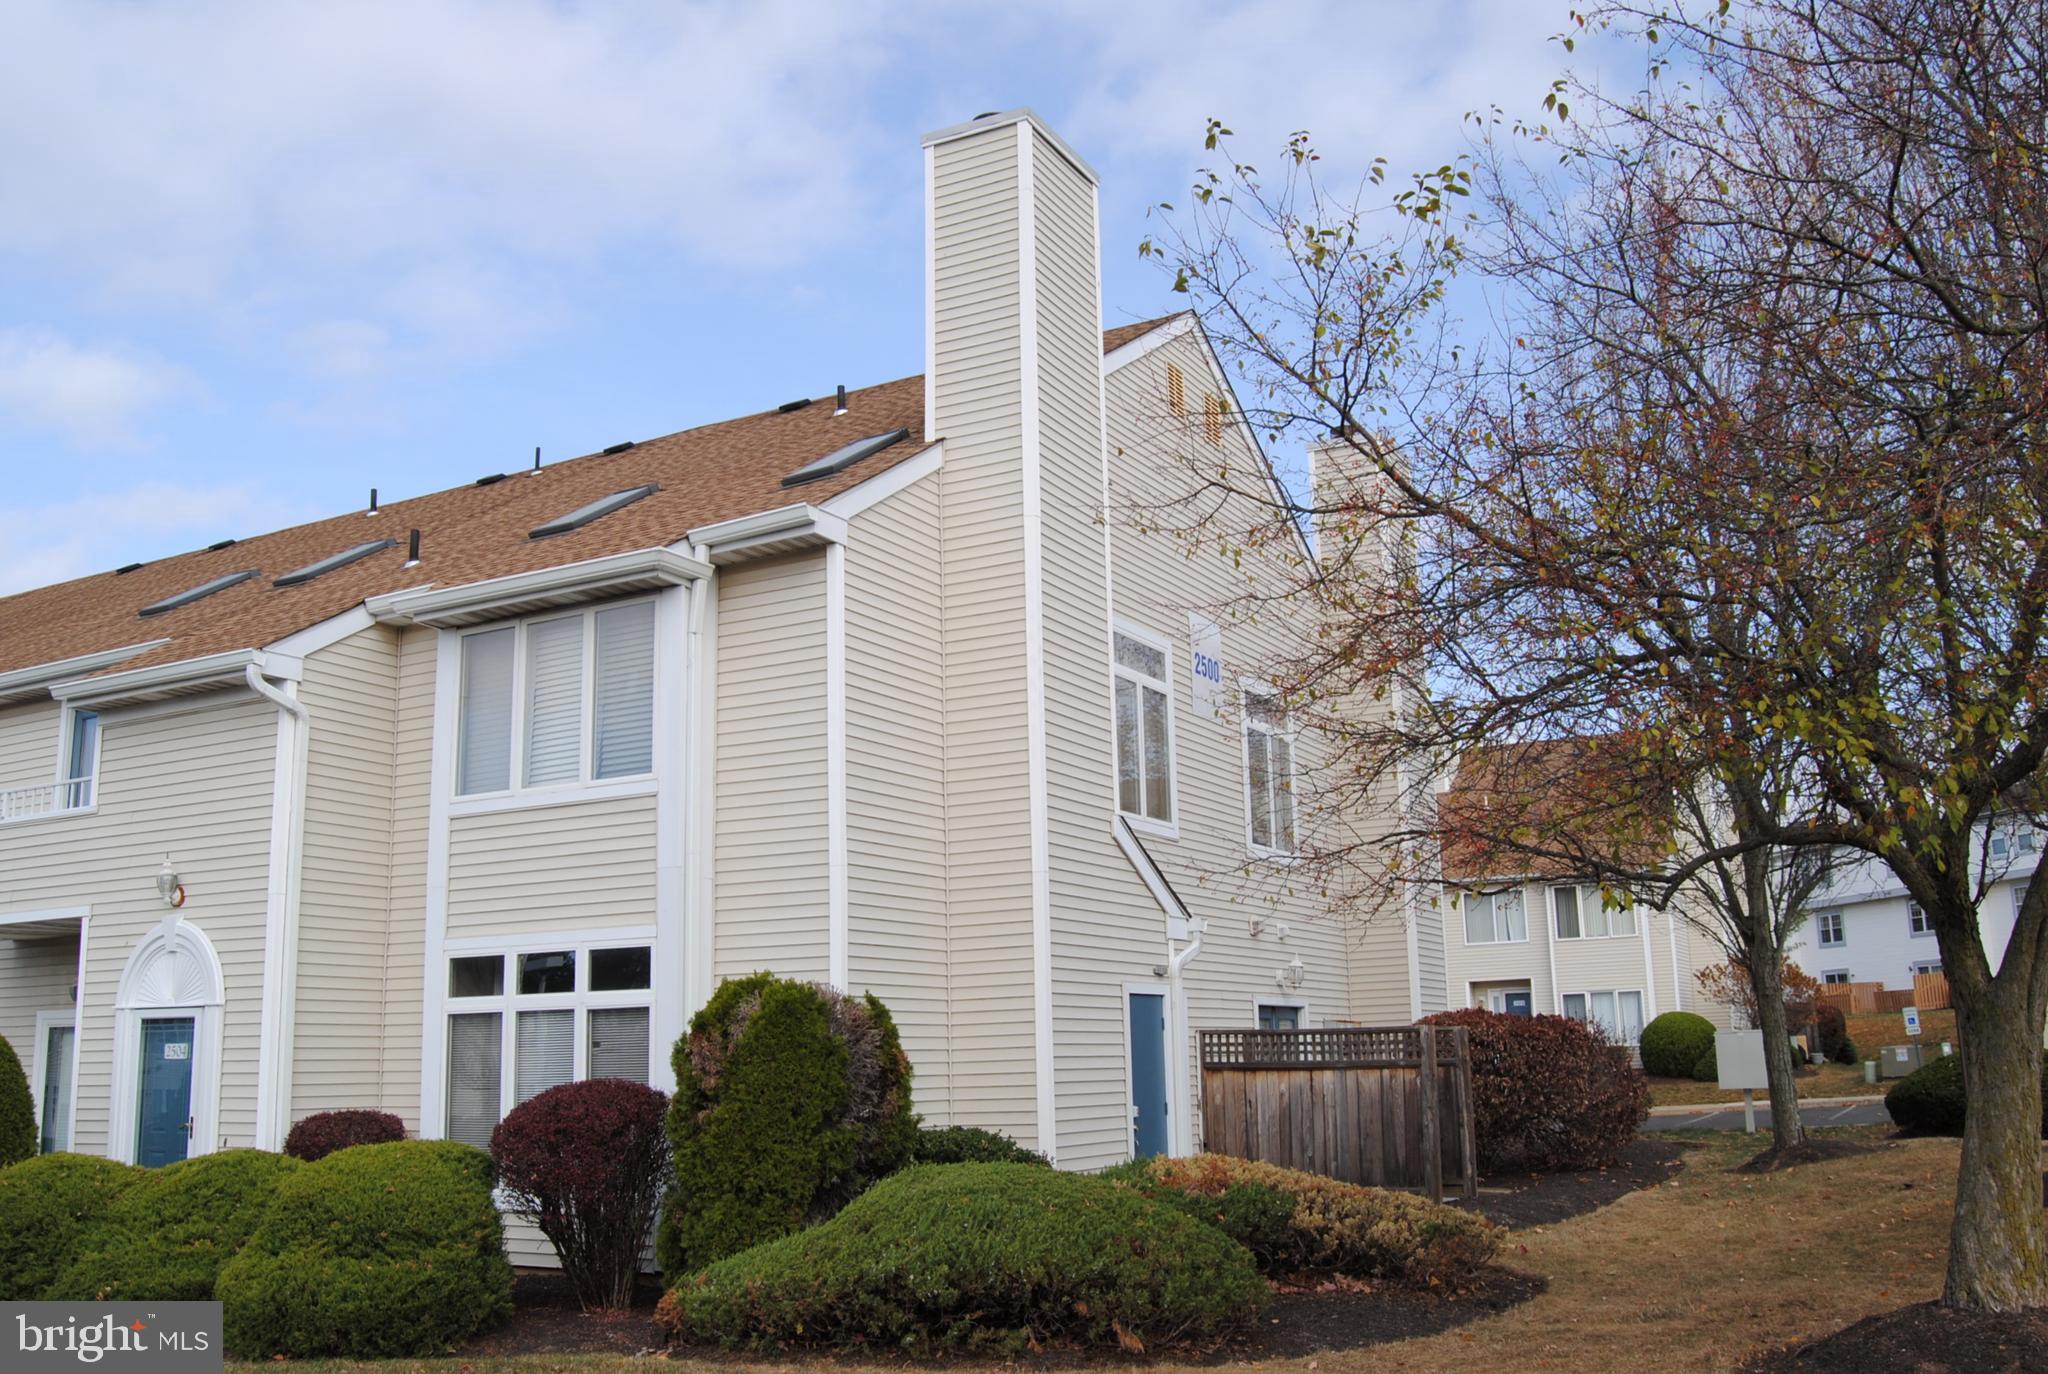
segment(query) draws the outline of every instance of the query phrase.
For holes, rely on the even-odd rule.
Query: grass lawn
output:
[[[1686,1167],[1672,1182],[1555,1226],[1518,1232],[1503,1262],[1547,1279],[1550,1291],[1502,1315],[1428,1338],[1273,1363],[1293,1369],[1434,1371],[1547,1368],[1590,1374],[1612,1371],[1727,1370],[1753,1348],[1832,1331],[1861,1317],[1938,1295],[1944,1260],[1958,1143],[1944,1140],[1888,1141],[1875,1129],[1826,1133],[1871,1142],[1874,1152],[1761,1177],[1725,1172],[1756,1149],[1758,1142],[1733,1134],[1699,1135]],[[607,1355],[368,1363],[307,1362],[290,1365],[292,1374],[644,1374],[646,1362]],[[811,1359],[793,1367],[850,1370],[854,1365]],[[702,1367],[723,1374],[741,1366],[721,1363]],[[966,1369],[993,1370],[988,1362],[965,1362]]]
[[[1875,1059],[1883,1046],[1913,1043],[1905,1033],[1903,1014],[1898,1012],[1852,1014],[1845,1018],[1848,1035],[1856,1044],[1861,1060]],[[1942,1041],[1956,1041],[1955,1014],[1952,1008],[1921,1013],[1922,1032],[1918,1040],[1933,1054],[1938,1054]]]

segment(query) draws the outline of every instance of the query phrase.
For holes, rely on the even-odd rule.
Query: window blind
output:
[[[1119,809],[1136,814],[1142,811],[1139,729],[1136,685],[1127,679],[1118,678],[1114,685],[1116,718]]]
[[[1274,822],[1271,790],[1272,778],[1269,754],[1269,735],[1263,731],[1255,728],[1248,731],[1247,744],[1251,817],[1251,837],[1254,844],[1269,848],[1274,845]]]
[[[643,602],[599,612],[596,616],[596,654],[593,729],[593,776],[599,779],[640,775],[653,772],[652,741],[655,653],[655,612],[653,603]]]
[[[466,636],[462,641],[462,656],[457,791],[462,794],[507,790],[510,786],[510,748],[513,695],[514,628]]]
[[[68,1150],[72,1071],[71,1064],[76,1028],[69,1026],[49,1027],[45,1058],[45,1081],[42,1088],[41,1150],[46,1153]]]
[[[454,1015],[449,1018],[448,1035],[449,1057],[447,1127],[448,1138],[487,1149],[494,1129],[499,1120],[501,1099],[502,1023],[499,1012]]]
[[[516,1025],[515,1068],[515,1104],[525,1102],[552,1087],[572,1081],[574,1077],[574,1010],[563,1010],[519,1012]]]
[[[581,615],[534,623],[527,628],[527,727],[524,780],[528,786],[579,780],[581,773],[580,743],[583,708],[584,620]]]
[[[1291,741],[1287,737],[1276,734],[1271,739],[1271,771],[1273,779],[1273,814],[1277,848],[1290,853],[1296,848],[1296,824],[1294,790],[1295,775]]]
[[[647,1082],[649,1062],[650,1014],[648,1008],[602,1008],[589,1011],[588,1077],[593,1078],[620,1078],[642,1083]]]

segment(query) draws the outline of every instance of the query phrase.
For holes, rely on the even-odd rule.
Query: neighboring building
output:
[[[1472,751],[1463,761],[1438,805],[1446,820],[1443,871],[1448,1004],[1519,1015],[1554,1014],[1599,1023],[1620,1042],[1634,1045],[1647,1022],[1667,1010],[1694,1011],[1726,1027],[1729,1009],[1702,996],[1698,974],[1724,958],[1717,943],[1683,914],[1696,897],[1686,893],[1664,911],[1616,904],[1595,884],[1578,881],[1567,862],[1531,856],[1512,857],[1465,834],[1457,818],[1483,814],[1491,801],[1513,806],[1506,794],[1527,788],[1541,809],[1543,793],[1578,799],[1582,788],[1598,787],[1568,746],[1549,743]]]
[[[1912,989],[1915,974],[1941,972],[1941,955],[1930,923],[1889,867],[1873,857],[1855,856],[1845,859],[1809,904],[1809,919],[1788,944],[1788,958],[1823,983],[1878,983],[1889,989]],[[2041,838],[2032,825],[2018,819],[2001,822],[1980,845],[1976,868],[1984,890],[1978,904],[1980,932],[1991,968],[1998,969],[2016,924],[2019,904],[2040,860]]]
[[[1118,492],[1168,480],[1173,453],[1208,444],[1259,462],[1216,361],[1190,316],[1101,330],[1096,178],[1085,162],[1026,111],[928,137],[927,373],[0,600],[0,1033],[28,1049],[46,1145],[156,1163],[228,1146],[278,1147],[292,1122],[322,1108],[384,1107],[421,1135],[484,1142],[504,1111],[554,1083],[602,1074],[670,1084],[668,1048],[719,980],[763,968],[880,995],[896,1013],[927,1119],[994,1127],[1082,1169],[1197,1145],[1195,1027],[1406,1021],[1444,996],[1417,972],[1407,929],[1340,926],[1289,881],[1319,742],[1237,692],[1288,647],[1272,620],[1217,629],[1197,612],[1240,591],[1244,572],[1105,517]]]

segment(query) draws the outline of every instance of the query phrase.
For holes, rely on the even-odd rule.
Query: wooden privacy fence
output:
[[[1949,985],[1944,973],[1917,973],[1914,978],[1913,1005],[1922,1012],[1949,1008],[1951,1004]]]
[[[1906,1007],[1916,1005],[1923,1009],[1930,1009],[1927,1003],[1914,1001],[1920,994],[1920,985],[1928,975],[1918,975],[1913,989],[1888,989],[1880,982],[1874,981],[1827,985],[1819,1000],[1836,1006],[1846,1014],[1863,1014],[1900,1011]],[[1939,982],[1942,999],[1938,1006],[1948,1006],[1946,979],[1934,974]]]
[[[1421,1190],[1440,1202],[1448,1189],[1468,1198],[1476,1196],[1477,1175],[1468,1033],[1463,1027],[1424,1026],[1383,1028],[1348,1027],[1284,1031],[1206,1030],[1199,1032],[1204,1147],[1210,1151],[1300,1169],[1358,1184]]]

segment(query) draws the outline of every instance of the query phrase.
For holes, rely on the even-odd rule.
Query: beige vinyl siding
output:
[[[321,1110],[386,1107],[383,1078],[383,1005],[389,983],[392,825],[399,637],[396,631],[377,625],[307,657],[298,693],[310,716],[302,857],[292,1063],[292,1121]]]
[[[1403,1024],[1410,1018],[1405,924],[1392,917],[1365,928],[1331,918],[1292,867],[1250,860],[1242,719],[1236,699],[1240,679],[1264,677],[1292,644],[1280,617],[1236,618],[1226,609],[1264,569],[1255,556],[1239,571],[1211,548],[1189,557],[1185,543],[1171,532],[1141,529],[1146,514],[1186,488],[1188,474],[1174,460],[1206,440],[1166,414],[1166,364],[1176,363],[1194,391],[1210,390],[1210,370],[1201,346],[1191,336],[1174,340],[1110,374],[1107,381],[1112,495],[1113,586],[1116,615],[1172,645],[1177,839],[1144,835],[1144,843],[1193,914],[1209,921],[1202,952],[1186,969],[1188,1102],[1199,1117],[1193,1031],[1253,1025],[1258,998],[1305,1002],[1312,1026],[1348,1021]],[[1222,625],[1225,683],[1231,698],[1216,720],[1195,715],[1188,610],[1199,608]],[[1121,932],[1096,921],[1095,943],[1131,945],[1149,931],[1142,977],[1167,956],[1164,918],[1147,897],[1144,919],[1134,905]],[[1306,818],[1321,754],[1316,738],[1296,732],[1297,776]],[[1282,993],[1274,975],[1298,957],[1306,970],[1300,989]],[[1236,465],[1252,460],[1240,428],[1225,428]],[[1099,726],[1107,741],[1111,717],[1106,703]],[[1128,1091],[1118,1062],[1118,1092]],[[1127,1117],[1127,1096],[1113,1103]]]
[[[223,966],[225,1002],[219,1145],[253,1144],[263,950],[277,710],[239,691],[194,699],[173,711],[109,717],[104,721],[97,812],[0,827],[0,912],[88,905],[91,910],[81,1016],[76,1150],[105,1153],[111,1088],[113,1004],[121,973],[137,942],[160,924],[164,913],[153,879],[167,852],[174,858],[189,895],[182,916],[210,938]]]
[[[1454,1006],[1484,1005],[1483,995],[1474,997],[1473,985],[1528,982],[1533,1012],[1552,1013],[1557,1009],[1556,990],[1550,978],[1550,935],[1547,887],[1539,884],[1521,886],[1527,938],[1524,942],[1466,943],[1465,892],[1456,886],[1446,888],[1444,927],[1449,967],[1448,1001]],[[1497,886],[1489,883],[1481,890],[1492,891]],[[1454,895],[1458,905],[1450,905]]]
[[[714,879],[715,977],[720,981],[768,968],[784,976],[823,982],[829,976],[825,620],[825,555],[819,552],[731,568],[718,576]]]
[[[0,707],[0,791],[45,785],[55,781],[56,775],[60,732],[60,709],[56,701],[42,701]]]
[[[414,628],[401,634],[395,685],[396,698],[391,807],[392,830],[387,961],[388,974],[382,996],[381,1096],[387,1108],[401,1116],[410,1131],[419,1129],[427,845],[438,633]]]
[[[953,1118],[1036,1143],[1030,808],[1022,533],[1018,158],[1023,126],[1011,126],[941,144],[933,149],[934,429],[946,439],[943,497],[947,732],[947,843],[954,998],[962,1009],[953,1026]]]
[[[40,1115],[42,1085],[33,1078],[36,1052],[36,1019],[39,1012],[66,1012],[72,1009],[72,988],[77,978],[78,943],[75,935],[53,939],[0,940],[0,1033],[14,1050],[24,1073],[30,1075],[30,1091]]]
[[[519,808],[451,818],[446,933],[450,940],[489,935],[520,935],[559,931],[651,926],[655,919],[655,798],[650,794]]]
[[[919,1111],[934,1125],[951,1122],[944,711],[943,588],[940,576],[940,476],[934,474],[853,519],[846,547],[849,986],[854,993],[871,991],[889,1005],[915,1072],[915,1098]]]

